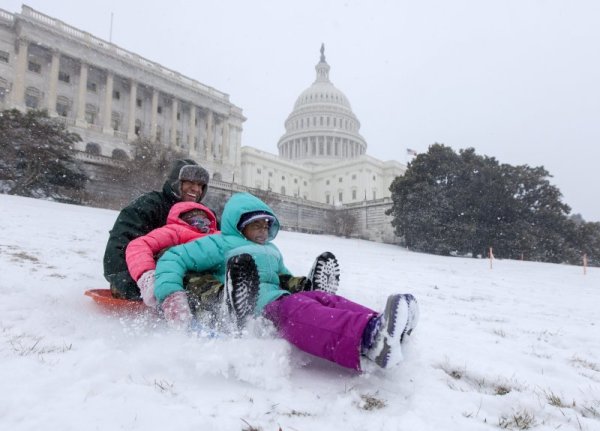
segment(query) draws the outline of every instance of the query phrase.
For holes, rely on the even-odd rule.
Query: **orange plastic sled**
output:
[[[130,300],[114,298],[111,294],[110,289],[93,289],[85,291],[85,295],[91,297],[95,302],[97,304],[106,309],[114,311],[137,312],[148,310],[148,307],[140,300]]]

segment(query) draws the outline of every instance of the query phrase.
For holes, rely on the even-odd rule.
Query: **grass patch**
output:
[[[535,418],[532,413],[531,413],[525,409],[517,411],[510,415],[506,416],[501,416],[499,420],[499,427],[503,429],[511,429],[524,430],[532,428],[536,425]]]
[[[600,365],[594,362],[592,362],[576,356],[574,356],[571,360],[571,361],[574,365],[589,369],[596,372],[600,372]]]
[[[377,393],[373,394],[361,394],[360,396],[361,400],[359,404],[359,408],[363,410],[370,411],[382,409],[388,405],[385,400],[377,397]]]

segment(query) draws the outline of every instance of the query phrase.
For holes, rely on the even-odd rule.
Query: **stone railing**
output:
[[[110,157],[99,155],[95,155],[87,152],[81,151],[77,151],[73,154],[75,159],[88,163],[98,164],[100,165],[116,167],[124,167],[124,161],[114,159]]]
[[[0,9],[0,19],[10,22],[14,22],[14,18],[13,14],[3,9]]]

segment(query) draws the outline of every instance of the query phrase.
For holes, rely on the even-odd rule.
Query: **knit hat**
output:
[[[266,211],[254,211],[245,213],[241,216],[239,221],[237,225],[237,229],[241,232],[246,226],[255,221],[260,220],[266,220],[268,223],[270,228],[275,220],[275,217],[270,213]]]
[[[209,174],[205,169],[200,166],[196,165],[185,165],[180,169],[178,177],[179,181],[189,181],[197,183],[204,185],[208,184],[209,180]]]

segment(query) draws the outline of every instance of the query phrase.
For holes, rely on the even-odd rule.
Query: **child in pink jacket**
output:
[[[218,233],[216,216],[204,205],[194,202],[179,202],[174,205],[168,213],[167,224],[131,241],[126,248],[126,261],[130,274],[139,287],[144,304],[152,307],[157,304],[154,294],[154,273],[156,266],[156,260],[163,251],[173,246],[182,244],[211,234]]]

